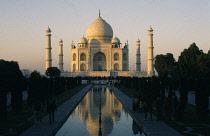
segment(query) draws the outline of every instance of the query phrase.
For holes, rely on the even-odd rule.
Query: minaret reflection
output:
[[[120,120],[121,115],[122,111],[122,105],[117,99],[112,92],[111,94],[109,90],[106,86],[94,86],[92,90],[86,95],[75,110],[78,110],[80,120],[83,120],[85,124],[86,122],[87,129],[90,133],[92,135],[98,135],[103,133],[103,135],[106,135],[111,133],[113,128],[113,122],[116,121]],[[100,112],[101,110],[101,114]]]
[[[101,125],[102,121],[100,120],[102,119],[101,116],[101,91],[100,91],[99,104],[99,130],[98,135],[101,136],[102,136],[102,132]]]

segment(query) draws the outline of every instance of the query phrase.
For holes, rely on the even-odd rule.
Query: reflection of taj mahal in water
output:
[[[61,39],[59,42],[59,69],[67,76],[140,76],[138,77],[147,76],[154,76],[153,55],[153,29],[150,27],[148,31],[148,68],[147,72],[141,70],[140,47],[140,40],[136,40],[136,71],[129,71],[129,46],[128,42],[122,45],[120,41],[116,36],[113,39],[113,29],[106,21],[102,19],[99,11],[99,16],[94,22],[88,26],[86,33],[86,38],[83,36],[80,40],[77,46],[72,42],[71,46],[70,63],[71,61],[70,68],[70,72],[63,72],[63,42]],[[46,31],[46,69],[52,67],[51,46],[51,31],[49,27]]]
[[[99,127],[100,127],[98,123],[99,123],[99,97],[101,97],[102,101],[101,106],[102,104],[101,112],[103,113],[101,118],[102,122],[101,126],[103,134],[104,135],[110,134],[113,128],[114,123],[114,121],[118,121],[120,119],[122,112],[122,105],[113,94],[109,92],[108,88],[102,88],[96,87],[86,95],[79,105],[75,110],[78,111],[80,120],[84,120],[86,122],[87,128],[91,135],[98,135]]]

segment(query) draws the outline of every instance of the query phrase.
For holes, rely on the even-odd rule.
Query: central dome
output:
[[[99,16],[96,20],[94,20],[92,24],[91,23],[87,29],[86,34],[87,39],[89,40],[94,39],[105,42],[110,42],[112,37],[113,37],[113,31],[111,26],[104,20]]]

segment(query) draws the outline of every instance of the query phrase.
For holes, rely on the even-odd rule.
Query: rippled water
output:
[[[75,109],[64,124],[57,133],[56,136],[129,136],[136,135],[145,136],[140,128],[138,128],[136,124],[130,116],[125,110],[122,105],[110,90],[105,86],[94,86],[87,94],[77,107]]]

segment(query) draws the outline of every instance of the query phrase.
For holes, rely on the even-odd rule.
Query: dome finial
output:
[[[99,10],[99,18],[100,16],[100,8]]]

